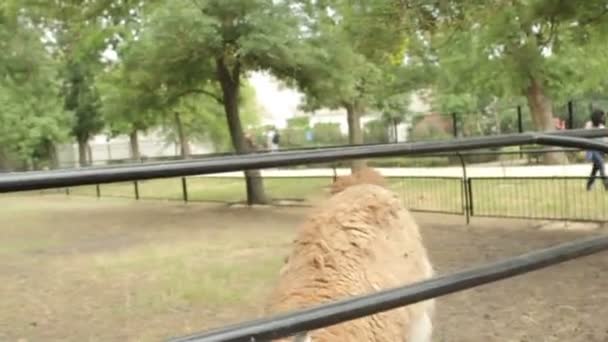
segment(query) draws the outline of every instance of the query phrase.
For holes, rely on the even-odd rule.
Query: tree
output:
[[[160,123],[163,112],[163,100],[159,97],[158,92],[152,85],[146,82],[154,71],[140,68],[133,68],[123,60],[108,65],[108,70],[99,77],[97,84],[101,94],[102,112],[111,136],[125,134],[129,136],[131,155],[132,160],[139,160],[141,156],[139,145],[139,133],[144,132]]]
[[[282,79],[290,79],[306,96],[305,109],[314,109],[325,107],[332,109],[343,108],[347,114],[350,144],[363,144],[364,138],[360,121],[362,115],[377,106],[377,97],[389,97],[385,94],[390,86],[385,75],[402,62],[405,37],[401,28],[401,20],[395,2],[390,0],[356,1],[334,0],[313,3],[308,11],[311,19],[306,40],[309,45],[309,57],[302,60],[298,71],[291,74],[285,73]],[[366,165],[364,160],[357,160],[352,163],[353,171]],[[402,89],[398,93],[409,91]]]
[[[189,141],[196,141],[206,143],[211,142],[216,151],[227,152],[234,151],[230,137],[230,133],[226,124],[225,116],[223,107],[214,101],[210,101],[207,95],[194,94],[193,95],[185,97],[173,108],[173,117],[167,116],[164,122],[163,126],[165,134],[168,140],[174,141],[178,141],[181,147],[182,155],[189,154]],[[244,126],[256,126],[259,122],[259,118],[256,106],[254,89],[250,85],[244,84],[241,99],[241,115]]]
[[[147,60],[163,67],[159,73],[165,77],[166,90],[201,94],[223,106],[233,148],[239,154],[250,152],[244,138],[241,105],[243,81],[248,71],[281,69],[286,70],[298,52],[298,40],[300,33],[300,17],[295,14],[290,1],[277,2],[270,0],[237,0],[233,1],[211,0],[179,0],[168,2],[148,2],[146,10],[149,16],[143,17],[141,34],[138,38],[145,49],[140,50],[141,60]],[[249,203],[267,203],[268,199],[265,193],[259,171],[246,171],[247,194]]]
[[[455,93],[491,94],[499,98],[510,98],[523,97],[528,105],[535,128],[541,131],[554,130],[553,99],[572,95],[596,86],[606,77],[605,64],[607,56],[600,48],[606,45],[605,30],[608,22],[602,19],[608,12],[605,2],[595,1],[568,3],[545,0],[494,2],[489,3],[461,2],[443,2],[426,13],[432,24],[419,30],[417,36],[430,43],[431,49],[425,51],[441,69],[440,86],[444,91]],[[561,162],[563,155],[547,154],[545,160],[550,163]]]
[[[220,88],[208,79],[211,70],[204,62],[197,65],[202,60],[195,58],[192,62],[192,55],[168,45],[159,48],[157,42],[171,44],[167,36],[176,33],[169,31],[163,32],[165,40],[157,40],[154,26],[147,31],[142,30],[148,26],[143,25],[138,29],[142,32],[128,41],[124,41],[117,47],[118,61],[112,64],[112,71],[107,73],[102,83],[106,100],[106,113],[112,117],[113,126],[122,126],[124,129],[115,129],[116,132],[129,134],[161,124],[166,137],[179,144],[182,157],[187,158],[191,155],[190,140],[212,141],[217,149],[225,151],[230,150],[229,144],[230,136],[225,124]],[[247,124],[255,124],[257,119],[257,111],[255,107],[255,94],[253,88],[244,82],[242,96],[238,99],[243,107],[243,121]]]
[[[96,88],[96,77],[102,68],[101,53],[111,44],[116,32],[111,30],[107,21],[120,20],[118,13],[123,13],[122,18],[126,18],[130,15],[125,4],[118,4],[105,0],[93,1],[71,0],[59,0],[52,3],[26,0],[19,4],[19,11],[27,19],[45,32],[45,45],[52,54],[55,61],[61,65],[59,75],[62,85],[62,95],[64,99],[64,109],[74,114],[72,133],[78,142],[80,166],[90,164],[87,155],[89,151],[88,140],[95,134],[101,131],[104,125],[101,115],[99,94]]]
[[[27,164],[31,167],[44,159],[50,160],[52,166],[58,166],[53,144],[66,138],[71,117],[62,107],[59,97],[59,84],[56,80],[57,66],[53,61],[40,40],[42,32],[26,19],[17,15],[17,8],[9,6],[11,2],[6,2],[4,7],[0,6],[0,48],[3,52],[0,57],[0,169],[10,167],[10,159],[16,159]]]
[[[92,73],[84,63],[78,62],[67,62],[65,66],[62,91],[64,98],[64,109],[74,113],[74,118],[72,128],[72,134],[76,138],[78,145],[80,166],[88,166],[92,161],[87,156],[89,147],[88,142],[93,135],[101,131],[104,126],[104,122],[100,114],[100,107],[99,96],[94,85],[94,77]]]

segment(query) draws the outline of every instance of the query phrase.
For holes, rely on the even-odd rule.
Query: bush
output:
[[[381,120],[374,120],[367,123],[364,128],[364,139],[365,143],[389,143],[389,138],[387,130],[387,126],[385,122]]]
[[[335,123],[317,123],[313,128],[314,142],[319,145],[342,145],[348,143],[348,137],[341,133],[339,124]]]
[[[281,136],[280,149],[293,148],[299,148],[313,145],[306,140],[306,129],[298,128],[287,128],[280,131]]]

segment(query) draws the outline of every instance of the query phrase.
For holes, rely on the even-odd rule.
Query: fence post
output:
[[[452,112],[452,114],[453,132],[454,138],[458,138],[458,127],[457,114],[456,112]]]
[[[253,205],[251,193],[252,193],[252,189],[251,184],[249,180],[249,178],[245,172],[246,191],[246,201],[248,206],[250,207]]]
[[[182,184],[183,198],[184,202],[188,202],[189,198],[188,200],[187,181],[186,177],[182,177]]]
[[[139,185],[137,180],[135,181],[134,182],[134,189],[135,199],[138,200],[140,199],[139,189]]]
[[[519,105],[517,107],[518,126],[518,131],[519,133],[523,133],[523,124],[522,111],[522,107],[523,106]]]
[[[523,126],[522,109],[521,105],[518,105],[517,108],[518,129],[519,134],[520,133],[523,133]],[[522,147],[523,146],[519,146],[520,155],[520,159],[523,158]]]
[[[569,101],[568,104],[568,129],[573,129],[574,127],[574,116],[573,101]]]
[[[465,159],[459,151],[457,154],[460,160],[463,172],[462,191],[463,210],[466,220],[466,225],[470,224],[470,211],[469,207],[470,197],[468,190],[469,189],[467,185],[468,183],[468,179],[466,166]]]
[[[336,182],[338,176],[337,175],[337,168],[335,163],[332,164],[333,174],[333,181]]]
[[[101,197],[100,185],[98,184],[96,184],[96,197],[99,198]]]
[[[469,208],[469,214],[470,216],[474,216],[474,203],[472,187],[472,179],[470,178],[467,179],[467,184],[469,200],[468,206]]]

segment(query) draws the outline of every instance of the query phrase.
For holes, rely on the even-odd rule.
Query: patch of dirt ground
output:
[[[222,205],[182,204],[175,202],[146,202],[54,196],[39,197],[0,197],[0,291],[2,298],[0,309],[0,341],[157,341],[259,316],[263,299],[277,272],[298,224],[311,208],[228,208]],[[608,255],[603,253],[507,280],[450,295],[439,299],[435,321],[434,341],[569,341],[608,342]],[[539,222],[477,218],[467,227],[462,217],[415,213],[437,271],[441,274],[594,234],[605,233],[605,229],[539,229]]]

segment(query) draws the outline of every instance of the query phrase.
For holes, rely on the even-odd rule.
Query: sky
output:
[[[297,108],[301,100],[302,94],[294,90],[284,86],[272,76],[267,73],[256,72],[251,74],[250,81],[256,91],[256,96],[259,103],[263,110],[262,116],[264,121],[279,126],[279,129],[283,127],[286,119],[292,117],[298,112]]]

